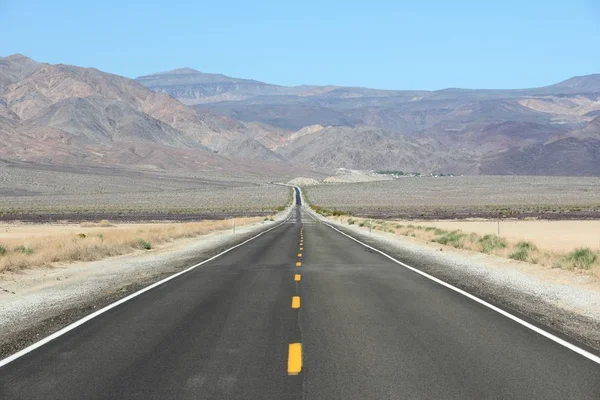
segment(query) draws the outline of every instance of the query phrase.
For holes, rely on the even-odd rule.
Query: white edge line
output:
[[[234,246],[227,249],[222,252],[173,275],[167,277],[104,307],[76,321],[33,344],[0,361],[0,368],[31,352],[44,345],[78,327],[98,316],[162,284],[189,272],[196,268],[217,258],[281,226],[287,222],[292,217],[292,208],[289,216],[280,223]]]
[[[341,231],[332,225],[321,220],[323,224],[358,243],[382,255],[396,263],[424,277],[433,281],[466,297],[508,318],[533,331],[577,353],[600,365],[600,357],[597,356],[577,346],[548,332],[510,313],[498,307],[491,304],[480,298],[454,286],[444,281],[402,262],[387,254]],[[308,215],[315,220],[320,220],[320,217],[315,218],[309,211]]]

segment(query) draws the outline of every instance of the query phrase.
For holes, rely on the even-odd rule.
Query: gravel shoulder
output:
[[[528,321],[541,326],[560,337],[566,338],[597,354],[600,352],[600,283],[598,278],[587,274],[547,268],[527,263],[505,259],[485,254],[460,250],[434,243],[427,243],[411,238],[374,231],[369,233],[368,228],[361,228],[355,225],[341,224],[319,216],[319,218],[358,239],[393,256],[403,262],[471,293]]]
[[[178,240],[171,244],[153,250],[115,257],[93,262],[66,264],[49,268],[24,270],[17,273],[5,273],[0,275],[0,359],[29,345],[53,332],[90,313],[157,281],[213,256],[283,221],[289,214],[289,209],[275,216],[275,221],[254,224],[237,228],[235,232],[217,232],[191,239]]]

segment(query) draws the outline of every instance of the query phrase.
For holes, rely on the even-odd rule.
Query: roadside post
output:
[[[233,220],[233,234],[237,233],[236,232],[236,226],[235,217]]]

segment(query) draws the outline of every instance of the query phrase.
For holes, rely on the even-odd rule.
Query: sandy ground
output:
[[[487,234],[497,234],[499,224],[500,235],[512,241],[529,240],[542,249],[557,251],[570,251],[579,247],[588,247],[594,250],[600,249],[600,221],[557,221],[535,220],[530,221],[516,220],[503,220],[499,222],[490,220],[472,221],[397,221],[405,225],[410,224],[424,226],[431,226],[446,230],[454,230],[458,229],[468,233]]]
[[[236,235],[231,231],[220,231],[194,238],[178,240],[149,251],[140,251],[127,255],[108,258],[98,261],[56,265],[50,268],[38,268],[0,274],[0,357],[10,354],[57,330],[75,320],[134,291],[201,261],[284,220],[289,214],[289,209],[275,216],[275,221],[261,222],[236,228]],[[10,235],[28,233],[36,226],[16,227]],[[75,226],[57,226],[47,227],[62,232],[66,229],[77,230]]]

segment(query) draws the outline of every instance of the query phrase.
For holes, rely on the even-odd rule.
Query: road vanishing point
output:
[[[493,309],[404,266],[313,218],[299,203],[289,219],[238,246],[108,307],[0,363],[0,399],[345,399],[600,399],[600,366],[594,356],[586,356],[535,331]]]

